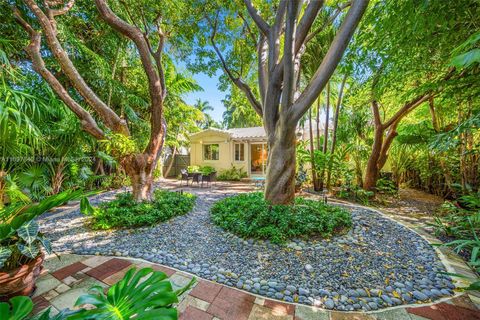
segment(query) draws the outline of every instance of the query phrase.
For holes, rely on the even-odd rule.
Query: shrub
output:
[[[270,205],[263,197],[263,193],[248,193],[226,198],[216,202],[211,209],[211,214],[213,222],[224,229],[243,237],[248,238],[267,239],[275,243],[282,243],[291,238],[324,237],[329,237],[336,233],[343,232],[352,225],[351,215],[347,210],[317,201],[296,197],[294,205]]]
[[[232,166],[232,168],[225,170],[221,171],[217,177],[217,180],[222,181],[238,181],[242,179],[243,178],[247,177],[247,173],[242,170],[244,169],[240,168],[236,168],[235,166]]]
[[[388,179],[384,178],[381,178],[377,180],[376,187],[377,191],[382,194],[391,195],[395,195],[399,192],[398,191],[396,184],[392,181]]]
[[[208,166],[203,166],[201,167],[200,167],[199,171],[201,174],[206,176],[212,174],[210,173],[216,172],[216,169],[214,167]]]
[[[91,225],[93,229],[130,228],[134,227],[147,226],[168,220],[173,217],[185,214],[192,210],[195,202],[195,196],[191,194],[157,190],[153,193],[153,200],[150,202],[136,202],[131,193],[122,193],[117,195],[115,200],[107,203],[102,203],[98,208],[87,210],[83,212],[92,215]]]
[[[374,192],[366,190],[363,189],[355,186],[351,187],[346,186],[348,187],[344,188],[343,188],[336,193],[336,196],[339,198],[348,200],[361,203],[364,205],[369,205],[370,201],[370,199],[374,197]]]
[[[187,170],[189,173],[198,172],[199,172],[200,168],[199,166],[193,165],[194,166],[189,166],[188,165]]]

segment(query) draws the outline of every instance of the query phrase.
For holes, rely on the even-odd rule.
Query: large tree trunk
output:
[[[88,85],[73,64],[57,36],[57,24],[55,17],[66,13],[74,6],[74,1],[69,1],[63,8],[57,9],[51,8],[62,4],[62,1],[46,1],[40,7],[35,0],[25,0],[23,1],[33,14],[42,30],[41,32],[36,30],[22,17],[22,13],[18,8],[14,7],[14,18],[30,36],[30,43],[26,49],[32,61],[32,67],[50,86],[59,97],[78,117],[84,130],[100,141],[107,138],[93,116],[71,97],[70,93],[47,67],[42,55],[42,40],[43,35],[52,56],[77,92],[102,121],[104,126],[116,133],[129,137],[130,132],[126,121],[116,113],[109,105],[100,99]],[[122,35],[131,40],[135,45],[149,85],[150,105],[150,136],[148,144],[142,153],[132,154],[124,156],[119,159],[122,166],[131,180],[133,192],[135,200],[149,200],[151,196],[153,180],[153,174],[164,142],[166,131],[166,126],[163,114],[163,102],[166,96],[165,75],[162,63],[162,55],[166,35],[162,30],[160,24],[156,22],[155,34],[157,45],[153,48],[147,34],[137,27],[136,23],[130,24],[123,20],[112,11],[105,0],[95,0],[95,4],[101,19]]]
[[[267,166],[265,192],[265,199],[273,204],[288,204],[293,202],[295,196],[296,142],[295,127],[278,127],[274,138],[269,143],[269,149]]]
[[[211,44],[217,55],[226,74],[239,89],[244,92],[249,102],[262,119],[268,137],[269,153],[267,167],[265,198],[273,204],[288,204],[293,202],[295,187],[295,132],[298,122],[313,104],[328,82],[340,60],[368,4],[368,0],[357,0],[352,3],[349,11],[330,45],[325,57],[302,92],[299,92],[298,75],[301,58],[307,43],[316,34],[311,29],[325,1],[312,1],[308,2],[298,1],[280,1],[272,20],[273,24],[269,24],[257,11],[251,0],[244,0],[248,13],[258,28],[259,32],[257,47],[258,65],[257,64],[259,98],[242,78],[242,74],[230,69],[215,41],[218,23],[218,14],[213,22],[207,17],[212,27]]]
[[[399,123],[406,115],[431,97],[429,93],[417,97],[411,101],[407,103],[400,109],[389,119],[382,123],[379,110],[378,102],[374,100],[371,104],[374,120],[374,141],[369,159],[367,163],[364,184],[363,188],[374,192],[380,171],[387,161],[389,149],[394,139],[398,134],[396,130]],[[385,131],[388,134],[384,137]]]
[[[152,195],[154,178],[153,175],[155,169],[158,161],[158,157],[153,158],[143,154],[133,154],[122,159],[121,163],[127,175],[130,179],[132,188],[132,194],[136,202],[137,201],[150,201]]]

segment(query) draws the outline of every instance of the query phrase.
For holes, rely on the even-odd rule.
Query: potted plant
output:
[[[31,295],[35,288],[35,281],[42,271],[45,252],[51,254],[51,244],[43,235],[39,230],[38,224],[35,220],[36,217],[50,210],[71,200],[78,199],[85,196],[84,192],[79,190],[75,191],[68,190],[46,198],[38,203],[23,204],[13,204],[0,210],[0,301],[6,301],[11,297],[21,295]]]

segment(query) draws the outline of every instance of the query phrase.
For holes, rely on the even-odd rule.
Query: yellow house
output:
[[[201,131],[190,136],[191,145],[190,152],[190,165],[201,166],[212,166],[218,171],[229,169],[233,166],[237,168],[241,168],[247,173],[249,177],[265,175],[267,156],[267,147],[265,131],[263,127],[251,127],[249,128],[238,128],[225,130],[212,128]]]

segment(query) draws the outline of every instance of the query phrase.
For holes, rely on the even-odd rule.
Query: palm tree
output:
[[[208,101],[202,101],[202,100],[198,98],[195,103],[194,106],[194,107],[202,112],[202,113],[206,114],[206,112],[211,111],[215,110],[214,109],[209,103]]]
[[[204,120],[198,122],[197,125],[202,128],[205,129],[214,126],[216,127],[217,125],[213,119],[207,112],[209,111],[213,111],[214,109],[209,103],[208,101],[202,101],[201,99],[197,99],[194,105],[194,107],[200,111],[203,114]]]

